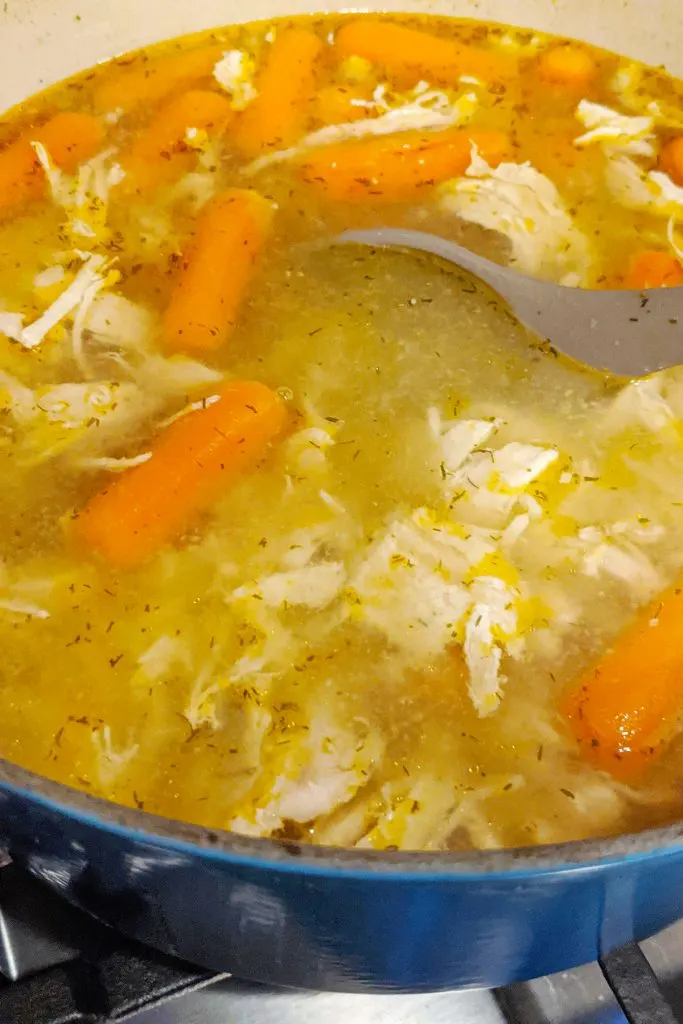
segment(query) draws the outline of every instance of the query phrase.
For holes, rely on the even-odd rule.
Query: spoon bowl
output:
[[[529,277],[512,268],[501,266],[451,241],[429,233],[399,228],[348,230],[336,237],[335,244],[361,244],[377,247],[396,247],[430,253],[468,271],[495,290],[519,321],[556,350],[578,362],[599,370],[630,378],[644,377],[665,368],[683,363],[683,287],[649,289],[644,291],[624,290],[592,290],[570,287]]]

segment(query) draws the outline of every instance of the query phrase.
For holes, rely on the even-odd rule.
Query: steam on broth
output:
[[[683,86],[662,73],[576,42],[474,21],[366,15],[247,24],[168,43],[100,66],[27,101],[3,120],[0,155],[0,468],[2,756],[71,786],[155,813],[247,834],[378,849],[478,848],[555,842],[643,827],[680,816],[682,676],[678,625],[683,543],[683,373],[676,368],[635,383],[584,371],[526,333],[491,294],[464,274],[421,255],[318,245],[344,227],[394,223],[433,230],[529,273],[575,286],[642,288],[683,284]]]

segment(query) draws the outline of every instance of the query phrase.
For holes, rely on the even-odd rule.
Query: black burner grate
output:
[[[600,968],[623,1014],[623,1019],[630,1024],[682,1024],[683,1018],[675,1013],[647,959],[636,942],[621,947],[608,955],[600,963]],[[509,1024],[551,1024],[544,1008],[540,1006],[533,984],[520,983],[495,991],[496,1000]],[[619,1024],[612,1010],[608,1009],[593,1018],[589,1024]]]
[[[0,985],[0,1024],[101,1024],[125,1021],[145,1009],[157,1006],[169,999],[192,992],[225,977],[176,960],[124,939],[65,903],[48,889],[12,864],[0,869],[0,970],[5,980]]]

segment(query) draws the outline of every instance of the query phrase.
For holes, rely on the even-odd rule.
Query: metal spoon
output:
[[[642,377],[664,368],[683,363],[683,287],[649,289],[641,292],[630,290],[589,290],[563,286],[529,277],[514,269],[501,266],[453,242],[426,232],[395,228],[348,230],[335,238],[335,243],[356,243],[379,247],[398,247],[431,253],[471,272],[495,290],[506,302],[519,321],[559,351],[579,362],[597,369],[628,377]]]

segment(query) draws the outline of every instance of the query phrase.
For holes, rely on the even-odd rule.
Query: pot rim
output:
[[[198,855],[224,863],[231,862],[264,869],[305,874],[339,875],[363,877],[400,876],[413,880],[426,881],[433,877],[448,881],[480,876],[517,876],[588,870],[627,859],[645,860],[658,855],[667,856],[683,853],[683,821],[634,833],[539,846],[457,852],[381,851],[319,846],[287,840],[245,837],[238,834],[174,820],[100,798],[47,778],[0,758],[0,790],[22,796],[47,809],[67,816],[85,826],[116,833],[130,841],[161,847],[181,855]]]

